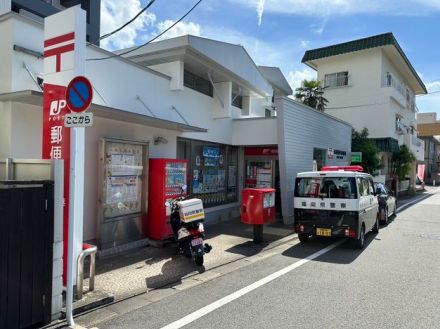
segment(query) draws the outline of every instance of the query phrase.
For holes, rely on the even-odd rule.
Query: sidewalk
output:
[[[253,229],[251,225],[242,224],[239,218],[205,226],[207,238],[206,242],[212,245],[213,249],[209,254],[205,255],[205,264],[201,267],[195,265],[194,261],[176,253],[176,247],[174,243],[170,243],[161,248],[149,246],[127,253],[97,260],[96,267],[95,290],[114,295],[116,301],[151,290],[180,283],[182,279],[192,276],[243,258],[255,255],[265,249],[269,249],[283,243],[291,237],[293,239],[293,226],[284,225],[281,220],[264,227],[264,242],[260,245],[253,244]],[[88,280],[85,280],[85,286],[88,286]]]

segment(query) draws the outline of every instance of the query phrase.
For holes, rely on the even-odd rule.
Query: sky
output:
[[[306,50],[307,50],[388,32],[392,32],[431,94],[417,97],[417,105],[420,112],[437,112],[440,120],[440,91],[440,71],[440,0],[248,0],[204,0],[182,21],[165,34],[160,39],[169,38],[190,34],[244,46],[257,65],[276,66],[280,68],[293,89],[299,86],[302,80],[316,78],[316,72],[300,62]],[[123,49],[146,42],[167,28],[182,16],[195,4],[198,0],[156,0],[150,8],[131,24],[113,36],[102,41],[101,46],[110,50]],[[150,0],[101,0],[101,35],[114,30],[135,16]]]

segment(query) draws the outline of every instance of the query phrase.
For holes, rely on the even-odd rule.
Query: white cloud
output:
[[[310,43],[310,41],[308,40],[301,40],[301,48],[304,48],[305,49],[309,47]]]
[[[258,22],[258,26],[261,26],[262,18],[264,12],[265,0],[258,0],[257,6],[256,11],[257,9]]]
[[[420,112],[437,112],[440,118],[440,80],[432,81],[433,82],[426,83],[426,87],[428,91],[428,95],[420,95],[417,99],[417,106]]]
[[[162,36],[156,40],[161,40],[180,36],[190,34],[190,35],[201,36],[201,29],[200,25],[193,22],[188,22],[188,23],[181,21],[172,28]],[[170,27],[176,21],[168,20],[157,23],[157,27],[160,33]]]
[[[281,14],[294,15],[329,17],[330,16],[340,16],[358,14],[404,15],[412,16],[417,15],[425,15],[429,14],[434,10],[440,10],[440,0],[408,0],[404,1],[398,0],[390,0],[386,1],[380,0],[312,0],[266,0],[264,7],[265,11]],[[236,4],[239,4],[250,9],[259,7],[260,0],[228,0]]]
[[[427,83],[426,82],[426,87],[429,93],[432,92],[436,91],[440,91],[440,80],[438,81],[434,81]],[[439,105],[440,107],[440,104]]]
[[[134,17],[142,8],[140,0],[125,0],[123,6],[118,0],[102,0],[101,5],[101,36],[118,28]],[[101,41],[101,47],[111,50],[127,48],[133,46],[139,34],[147,28],[152,26],[156,20],[156,15],[147,11],[142,14],[134,21],[123,29],[114,35]]]
[[[290,85],[294,92],[296,88],[300,87],[303,80],[309,80],[316,79],[316,72],[310,69],[306,68],[302,69],[304,70],[290,71],[289,72],[286,78]]]

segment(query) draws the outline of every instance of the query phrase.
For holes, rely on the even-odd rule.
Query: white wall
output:
[[[43,123],[43,117],[41,107],[37,106],[13,102],[12,104],[11,129],[11,157],[18,158],[39,159],[42,155],[42,134],[41,134]]]
[[[11,109],[12,107],[11,102],[0,102],[0,117],[2,118],[0,121],[0,160],[3,160],[8,157],[11,157]]]
[[[416,124],[415,113],[406,108],[406,98],[396,91],[394,87],[384,86],[386,72],[390,72],[393,76],[401,81],[405,82],[397,69],[390,60],[380,48],[366,50],[322,59],[317,61],[318,65],[318,79],[323,81],[326,74],[349,71],[349,86],[325,89],[324,95],[329,101],[325,112],[352,124],[355,129],[359,130],[364,127],[368,128],[371,138],[391,137],[399,140],[395,126],[395,119],[397,114],[402,117],[402,123],[408,126]]]
[[[329,101],[328,108],[364,105],[378,102],[379,100],[376,94],[381,85],[381,52],[377,49],[372,49],[363,51],[326,58],[318,60],[318,80],[324,81],[325,74],[347,71],[350,77],[351,85],[337,88],[327,88],[324,95]]]
[[[278,145],[277,124],[277,117],[272,117],[270,118],[239,119],[233,120],[232,141],[233,145]]]
[[[418,124],[422,124],[437,123],[437,113],[435,112],[432,112],[428,113],[417,113],[417,120]]]
[[[86,164],[85,168],[84,203],[84,240],[91,240],[96,237],[97,219],[98,187],[99,142],[101,138],[108,137],[149,142],[149,158],[176,158],[176,139],[178,132],[159,129],[97,117],[95,115],[93,126],[86,129],[86,147],[85,154]],[[164,137],[168,140],[167,144],[154,145],[153,138],[158,136]]]
[[[170,86],[170,90],[183,90],[184,86],[184,63],[180,61],[176,61],[172,62],[155,65],[150,66],[150,68],[157,71],[167,75],[171,77]]]
[[[313,170],[313,149],[318,148],[326,150],[329,148],[347,153],[345,159],[326,159],[326,164],[331,165],[347,165],[351,149],[351,126],[332,117],[305,106],[286,97],[277,97],[275,102],[278,110],[278,141],[280,173],[280,183],[282,202],[282,212],[285,222],[291,222],[293,214],[293,203],[294,181],[298,172],[309,171]]]

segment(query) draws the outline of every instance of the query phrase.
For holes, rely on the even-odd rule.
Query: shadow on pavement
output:
[[[230,220],[217,223],[206,223],[205,227],[207,239],[212,239],[222,235],[239,237],[249,239],[249,241],[241,244],[233,246],[225,251],[246,256],[251,256],[256,254],[269,244],[294,233],[293,225],[285,225],[280,218],[274,223],[265,225],[264,230],[264,241],[261,246],[253,244],[253,230],[252,225],[242,224],[239,217]],[[108,257],[96,260],[96,273],[97,275],[143,262],[147,265],[151,265],[172,257],[175,253],[175,243],[169,240],[165,242],[164,247],[157,247],[149,246]],[[183,270],[187,270],[182,262]]]
[[[255,255],[262,251],[263,249],[269,245],[269,243],[265,241],[259,244],[252,243],[254,242],[252,241],[246,241],[246,242],[236,245],[230,248],[225,250],[225,252],[227,252],[242,255],[246,257],[254,256]]]
[[[345,241],[330,252],[328,252],[313,260],[314,261],[338,264],[349,264],[356,260],[362,253],[374,240],[378,240],[376,233],[371,232],[365,236],[364,248],[361,250],[355,248],[352,240],[344,239]],[[335,242],[339,241],[342,239],[330,238],[319,238],[313,237],[306,243],[298,243],[282,253],[283,256],[294,257],[294,258],[303,259],[314,253],[319,251]]]
[[[425,193],[417,194],[415,196],[399,198],[397,201],[397,207],[401,207],[404,208],[400,210],[400,211],[408,209],[416,205],[420,202],[425,200],[433,196],[435,194],[431,193],[429,193],[423,192]],[[406,205],[406,204],[418,199],[419,197],[419,200],[407,206]]]
[[[182,283],[182,279],[190,275],[192,275],[205,272],[205,266],[197,266],[194,262],[192,258],[188,258],[182,255],[174,254],[172,258],[165,262],[161,269],[161,273],[147,278],[145,280],[147,289],[155,289],[162,288],[168,286],[171,282],[173,286],[178,285]]]
[[[128,266],[141,262],[144,262],[148,265],[156,263],[169,258],[175,253],[175,245],[171,243],[167,243],[161,248],[157,248],[149,246],[134,250],[129,251],[109,257],[102,259],[97,259],[96,264],[96,273],[97,275]]]

